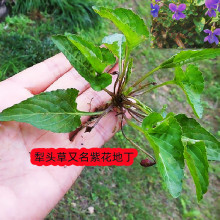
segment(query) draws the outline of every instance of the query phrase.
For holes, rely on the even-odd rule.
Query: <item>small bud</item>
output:
[[[154,161],[152,161],[148,159],[145,159],[141,161],[140,164],[141,166],[145,167],[149,167],[154,165],[157,163]]]

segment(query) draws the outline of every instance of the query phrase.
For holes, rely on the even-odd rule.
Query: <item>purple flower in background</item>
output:
[[[205,36],[204,42],[208,41],[211,45],[213,43],[215,42],[217,46],[219,43],[219,41],[217,36],[219,36],[220,34],[220,28],[217,28],[217,29],[212,32],[212,31],[207,29],[205,30],[204,31],[204,32],[209,34],[206,38]]]
[[[159,2],[161,0],[156,0],[154,1]]]
[[[159,9],[160,9],[159,5],[155,4],[154,6],[151,2],[151,7],[152,11],[151,9],[151,15],[154,17],[158,17]]]
[[[182,18],[183,19],[187,16],[181,12],[184,11],[186,9],[186,5],[185,4],[181,4],[177,7],[178,6],[173,3],[171,3],[169,4],[169,8],[173,13],[174,11],[174,16],[173,14],[172,18],[178,20]]]
[[[216,13],[215,9],[217,9],[217,6],[219,11],[220,11],[220,8],[218,7],[220,3],[219,3],[220,1],[218,0],[206,0],[205,3],[205,4],[208,9],[208,12],[207,10],[206,15],[208,14],[209,17],[216,17]]]

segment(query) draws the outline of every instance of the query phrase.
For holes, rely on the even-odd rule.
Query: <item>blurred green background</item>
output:
[[[210,162],[210,183],[209,190],[202,201],[198,204],[196,198],[195,188],[188,171],[186,172],[182,195],[176,199],[172,198],[167,191],[157,171],[156,167],[144,168],[139,165],[141,159],[145,159],[141,152],[131,167],[86,167],[72,188],[49,214],[46,219],[127,219],[197,219],[209,219],[216,220],[220,218],[220,166],[214,162]],[[51,35],[68,32],[81,34],[85,38],[91,40],[100,45],[102,38],[108,34],[118,32],[112,24],[94,14],[91,8],[92,5],[99,5],[111,7],[122,7],[131,8],[143,18],[148,26],[150,26],[150,0],[123,0],[115,1],[99,0],[95,1],[63,0],[52,0],[48,1],[38,0],[17,0],[16,5],[7,4],[11,7],[10,14],[3,23],[0,23],[0,82],[22,70],[46,59],[59,52],[50,39]],[[219,138],[220,134],[219,128],[220,114],[219,102],[220,92],[220,77],[219,73],[220,63],[218,59],[210,61],[203,61],[198,64],[204,75],[206,86],[203,97],[204,115],[200,121],[205,127]],[[193,117],[192,111],[186,102],[184,94],[175,86],[167,87],[165,86],[151,94],[141,97],[143,101],[156,110],[162,109],[164,103],[168,105],[167,111],[181,112]],[[166,49],[162,50],[149,48],[150,42],[146,42],[133,52],[134,64],[133,79],[139,77],[169,57],[177,52],[177,50]],[[105,147],[124,147],[129,148],[134,147],[125,141],[122,134],[118,132],[112,140],[107,143]],[[125,126],[125,133],[143,147],[148,148],[145,140],[140,134],[135,132],[132,128]],[[159,71],[152,79],[159,83],[173,77],[172,70]]]
[[[218,16],[211,18],[207,15],[205,15],[207,11],[205,4],[205,0],[187,0],[183,1],[175,0],[164,0],[158,3],[160,5],[159,16],[155,18],[152,18],[152,24],[151,29],[153,45],[151,45],[155,48],[219,48],[220,46],[215,44],[216,43],[211,44],[208,42],[204,42],[204,38],[208,35],[202,30],[208,29],[211,30],[212,25],[217,28],[219,27],[220,23]],[[169,3],[176,3],[174,4],[185,3],[187,8],[183,12],[186,16],[186,18],[178,20],[172,19],[173,12],[169,8]],[[155,3],[154,0],[151,1]]]

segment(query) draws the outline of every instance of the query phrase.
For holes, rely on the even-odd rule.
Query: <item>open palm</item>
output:
[[[94,129],[90,133],[86,133],[82,130],[77,134],[72,142],[69,139],[69,134],[58,134],[43,130],[40,130],[26,123],[8,122],[0,122],[0,215],[0,219],[40,219],[45,217],[64,195],[76,180],[83,168],[79,166],[60,167],[56,166],[41,167],[35,166],[30,163],[30,156],[29,152],[34,148],[59,148],[100,147],[114,135],[113,131],[118,121],[113,112],[102,119]],[[82,78],[70,64],[63,54],[59,54],[18,74],[0,83],[0,111],[44,91],[49,91],[59,89],[75,88],[79,90],[80,94],[77,99],[78,109],[84,111],[92,111],[110,99],[109,95],[103,91],[99,92],[95,92],[90,88],[88,83]],[[88,117],[82,117],[82,122],[86,121]],[[109,90],[113,89],[111,84]]]

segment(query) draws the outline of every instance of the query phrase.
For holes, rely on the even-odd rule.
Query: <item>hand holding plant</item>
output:
[[[69,140],[70,133],[54,133],[36,128],[27,123],[9,122],[0,123],[0,168],[1,172],[0,177],[0,192],[1,196],[0,203],[0,219],[43,219],[66,193],[80,174],[83,168],[79,166],[60,167],[56,166],[35,166],[30,163],[30,156],[29,152],[34,148],[66,148],[93,147],[100,147],[114,135],[113,130],[116,132],[115,127],[119,128],[118,122],[114,112],[111,112],[102,119],[92,132],[86,134],[82,131],[76,135],[73,142]],[[5,100],[0,103],[0,111],[4,109],[42,92],[60,89],[77,88],[80,94],[77,99],[78,107],[85,111],[93,110],[102,104],[110,100],[110,96],[103,91],[99,92],[93,91],[88,84],[72,67],[63,54],[59,54],[18,74],[7,80],[0,82],[0,100]],[[118,71],[117,66],[111,71]],[[93,97],[97,97],[94,101],[90,102]],[[84,117],[82,123],[88,119]]]
[[[195,119],[188,118],[186,115],[180,114],[176,115],[171,112],[165,115],[163,111],[156,112],[148,106],[139,101],[137,97],[145,93],[149,93],[154,90],[166,85],[175,85],[180,87],[185,94],[188,102],[192,108],[195,115],[201,119],[203,111],[200,97],[204,87],[204,80],[201,72],[197,66],[190,63],[206,59],[213,59],[220,55],[220,49],[189,50],[180,52],[142,76],[130,85],[129,82],[132,72],[133,60],[131,56],[133,49],[145,41],[149,36],[148,30],[141,18],[130,10],[119,8],[115,10],[101,7],[102,8],[93,8],[99,15],[112,21],[123,34],[115,34],[108,36],[103,39],[106,48],[100,48],[77,35],[69,34],[54,36],[53,41],[69,60],[77,71],[91,86],[94,90],[104,92],[112,99],[100,108],[89,111],[81,110],[77,104],[76,98],[79,93],[76,89],[58,90],[51,92],[42,93],[26,100],[3,111],[0,115],[0,121],[14,121],[30,123],[40,129],[48,130],[59,133],[70,132],[78,128],[83,129],[87,133],[92,132],[100,122],[107,115],[113,112],[116,116],[122,125],[124,118],[128,124],[143,134],[154,151],[155,158],[146,151],[143,147],[136,144],[126,136],[122,129],[125,138],[142,151],[148,158],[143,165],[148,166],[155,162],[160,173],[169,191],[173,197],[177,197],[181,194],[185,162],[188,166],[195,183],[198,200],[201,200],[208,187],[208,160],[220,160],[220,146],[219,142],[216,138],[203,128],[199,124]],[[174,75],[173,79],[162,83],[158,85],[154,82],[149,81],[145,83],[145,80],[159,70],[167,69],[168,68],[174,68]],[[117,58],[119,67],[119,71],[113,72],[112,75],[108,73],[108,67],[115,64]],[[112,92],[107,88],[111,83],[113,76],[116,76]],[[92,116],[88,122],[80,121],[80,116]],[[135,123],[127,118],[126,111],[130,114],[137,123]],[[94,100],[98,100],[95,95]]]

